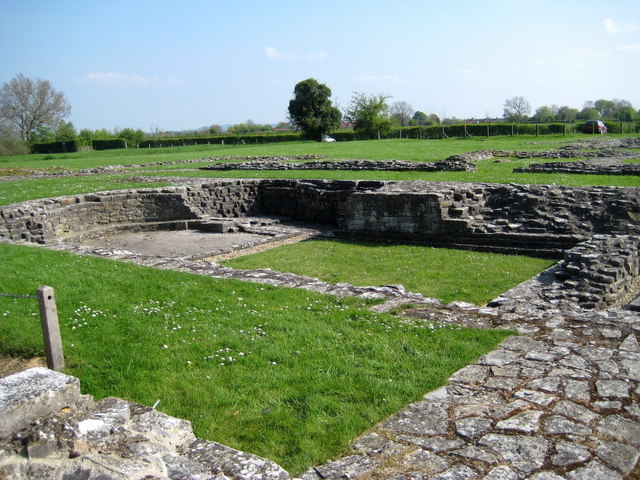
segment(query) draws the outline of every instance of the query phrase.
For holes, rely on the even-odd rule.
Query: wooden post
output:
[[[60,371],[64,368],[64,361],[62,345],[59,327],[56,303],[55,302],[54,289],[44,285],[37,290],[40,310],[40,315],[43,332],[47,361],[47,365],[49,369]]]
[[[489,124],[487,124],[486,129],[487,133],[487,137],[490,137],[490,128]]]

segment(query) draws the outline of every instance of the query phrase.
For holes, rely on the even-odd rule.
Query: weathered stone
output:
[[[464,445],[464,441],[456,438],[434,437],[421,437],[406,435],[399,435],[395,438],[400,442],[412,444],[437,453],[456,449],[461,447]]]
[[[640,423],[626,418],[619,415],[610,415],[601,420],[597,426],[597,431],[602,434],[607,436],[615,440],[633,445],[635,447],[640,447]]]
[[[597,380],[596,383],[597,391],[599,396],[607,398],[629,398],[629,386],[626,382],[619,380]]]
[[[632,446],[616,442],[600,441],[596,451],[598,458],[602,460],[625,475],[631,472],[637,463],[640,457],[640,451]]]
[[[583,467],[578,468],[572,471],[567,474],[567,479],[572,480],[592,480],[597,479],[618,480],[622,480],[622,476],[616,472],[608,468],[598,461],[594,460]]]
[[[441,435],[447,432],[449,422],[447,410],[443,405],[424,402],[419,402],[408,406],[400,412],[384,422],[379,426],[383,429],[398,433],[421,435]]]
[[[535,433],[540,429],[539,421],[544,412],[536,410],[528,410],[501,421],[496,424],[496,428],[500,430],[510,430],[525,433]]]
[[[489,448],[501,459],[520,472],[526,474],[530,473],[543,465],[549,446],[549,442],[545,439],[519,435],[486,434],[477,442],[481,445]]]
[[[455,423],[457,435],[467,438],[474,438],[484,434],[491,428],[491,420],[484,417],[468,417],[456,421]]]
[[[517,473],[507,466],[503,466],[495,467],[484,476],[482,480],[517,480],[520,478]]]
[[[66,407],[73,407],[80,399],[79,379],[38,367],[0,379],[0,438],[7,436],[52,412],[58,411]]]
[[[553,408],[553,412],[560,414],[584,424],[588,424],[601,417],[582,406],[570,401],[563,400],[558,402]]]
[[[630,334],[622,341],[618,349],[631,352],[640,353],[640,345],[635,334]]]
[[[553,403],[558,397],[533,390],[524,390],[519,390],[515,393],[515,397],[523,399],[537,404],[541,406],[547,406]]]
[[[565,417],[558,415],[552,415],[545,420],[545,433],[550,434],[579,435],[588,435],[591,431],[591,429],[583,425],[570,420]]]
[[[556,453],[552,458],[552,463],[554,466],[565,467],[583,463],[591,457],[589,450],[580,444],[569,442],[561,441],[556,444]]]

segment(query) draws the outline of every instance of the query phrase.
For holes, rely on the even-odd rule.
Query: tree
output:
[[[556,120],[563,122],[574,122],[579,114],[579,112],[577,109],[566,106],[560,106],[556,114]]]
[[[58,128],[55,132],[55,141],[72,141],[77,140],[78,136],[73,123],[69,122],[62,122]]]
[[[600,117],[604,119],[614,118],[616,107],[616,103],[613,101],[603,99],[599,99],[594,102],[594,108],[597,109],[600,114]]]
[[[136,147],[143,141],[144,137],[144,132],[140,129],[125,128],[118,131],[114,131],[114,136],[125,139],[127,143],[127,147],[130,148]]]
[[[411,125],[420,126],[429,125],[429,118],[426,113],[425,113],[421,111],[416,111],[413,115],[410,123]]]
[[[289,103],[288,109],[289,119],[292,125],[303,132],[307,137],[320,140],[323,135],[328,133],[339,126],[342,115],[339,109],[330,102],[331,90],[324,84],[319,83],[316,79],[309,78],[300,82],[294,87],[293,96]]]
[[[353,124],[355,131],[364,133],[371,138],[377,136],[378,140],[381,136],[387,135],[390,131],[392,126],[392,121],[387,115],[388,109],[386,101],[390,97],[383,94],[378,94],[368,95],[356,92],[352,98],[351,102],[345,115],[345,119]]]
[[[22,141],[14,129],[0,121],[0,156],[5,155],[9,155],[24,154],[28,153],[28,148],[24,141]]]
[[[549,106],[540,106],[536,111],[532,118],[533,121],[539,122],[546,123],[554,121],[555,116],[552,110]]]
[[[531,110],[529,102],[523,96],[516,96],[506,100],[504,104],[504,119],[510,122],[521,123],[526,120]]]
[[[600,113],[595,107],[591,106],[586,106],[576,115],[575,119],[586,120],[592,120],[601,118]],[[589,103],[594,104],[591,102],[587,102]]]
[[[48,81],[40,79],[33,80],[20,74],[4,85],[0,91],[0,117],[13,128],[24,141],[31,141],[36,130],[45,127],[55,130],[70,113],[71,108],[63,93],[56,91]]]
[[[390,106],[389,111],[390,117],[394,120],[401,126],[408,126],[413,115],[415,111],[412,106],[408,103],[404,101],[398,101],[400,102],[395,102]]]

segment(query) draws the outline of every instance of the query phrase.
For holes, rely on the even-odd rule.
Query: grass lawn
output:
[[[150,405],[159,400],[159,410],[192,421],[196,435],[275,460],[294,474],[346,452],[349,441],[376,423],[445,382],[452,373],[493,348],[508,332],[457,328],[375,314],[365,309],[370,303],[351,298],[340,299],[295,289],[285,289],[153,269],[99,258],[79,256],[33,247],[0,244],[0,284],[5,293],[33,294],[39,285],[54,286],[66,359],[66,373],[80,377],[84,392],[99,397],[113,395]],[[43,354],[36,300],[0,297],[0,349],[11,354]]]
[[[111,165],[137,165],[154,162],[189,160],[214,156],[283,155],[319,154],[331,159],[358,158],[379,160],[390,159],[417,161],[437,161],[454,154],[483,149],[522,150],[546,150],[585,139],[584,135],[533,137],[529,136],[434,140],[417,140],[413,139],[324,143],[309,141],[252,145],[208,145],[154,149],[135,149],[95,151],[53,155],[24,155],[0,157],[0,175],[10,175],[19,168],[42,169],[58,168],[72,170]],[[206,163],[185,164],[138,168],[127,174],[111,174],[66,178],[39,178],[0,182],[0,206],[31,199],[115,189],[167,185],[169,176],[219,178],[279,178],[365,180],[415,180],[505,183],[619,186],[640,187],[640,176],[628,176],[513,173],[514,168],[544,161],[543,159],[514,159],[508,162],[494,163],[493,159],[477,162],[477,172],[402,172],[354,171],[180,171],[185,168],[194,169]],[[158,184],[141,184],[131,177],[138,174],[158,177]]]
[[[255,254],[239,257],[222,263],[228,266],[240,269],[270,268],[279,271],[311,276],[331,283],[344,282],[361,285],[403,284],[407,290],[438,299],[445,303],[461,300],[481,305],[486,303],[505,291],[550,267],[555,261],[528,257],[418,246],[355,242],[340,240],[311,240],[283,246]]]

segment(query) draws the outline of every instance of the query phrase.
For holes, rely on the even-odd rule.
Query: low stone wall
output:
[[[269,159],[265,161],[236,162],[228,163],[218,163],[199,168],[203,170],[225,171],[232,170],[323,170],[345,170],[360,171],[364,170],[385,171],[422,171],[426,172],[445,171],[476,171],[475,165],[463,155],[457,155],[438,162],[420,162],[397,160],[356,160],[348,159],[336,161],[324,160],[320,161],[300,162],[281,161],[276,159]]]
[[[579,162],[549,162],[551,163],[531,164],[527,167],[518,168],[514,169],[514,173],[559,173],[582,174],[611,175],[632,175],[636,176],[640,175],[640,164],[630,163],[620,163],[608,165],[603,165],[595,163]]]
[[[120,399],[106,398],[96,403],[90,396],[80,395],[79,379],[42,368],[35,368],[0,379],[0,478],[16,480],[51,479],[92,479],[115,480],[153,478],[235,480],[286,480],[291,478],[288,473],[272,461],[213,442],[196,438],[188,421],[175,418],[147,407]]]
[[[424,243],[445,246],[545,255],[559,258],[563,251],[596,234],[640,234],[640,190],[635,188],[553,186],[406,182],[309,180],[218,180],[207,183],[150,189],[114,191],[26,202],[0,208],[0,239],[47,243],[108,234],[121,229],[197,228],[212,218],[235,218],[260,215],[284,217],[299,221],[322,223],[335,226],[338,235]]]

